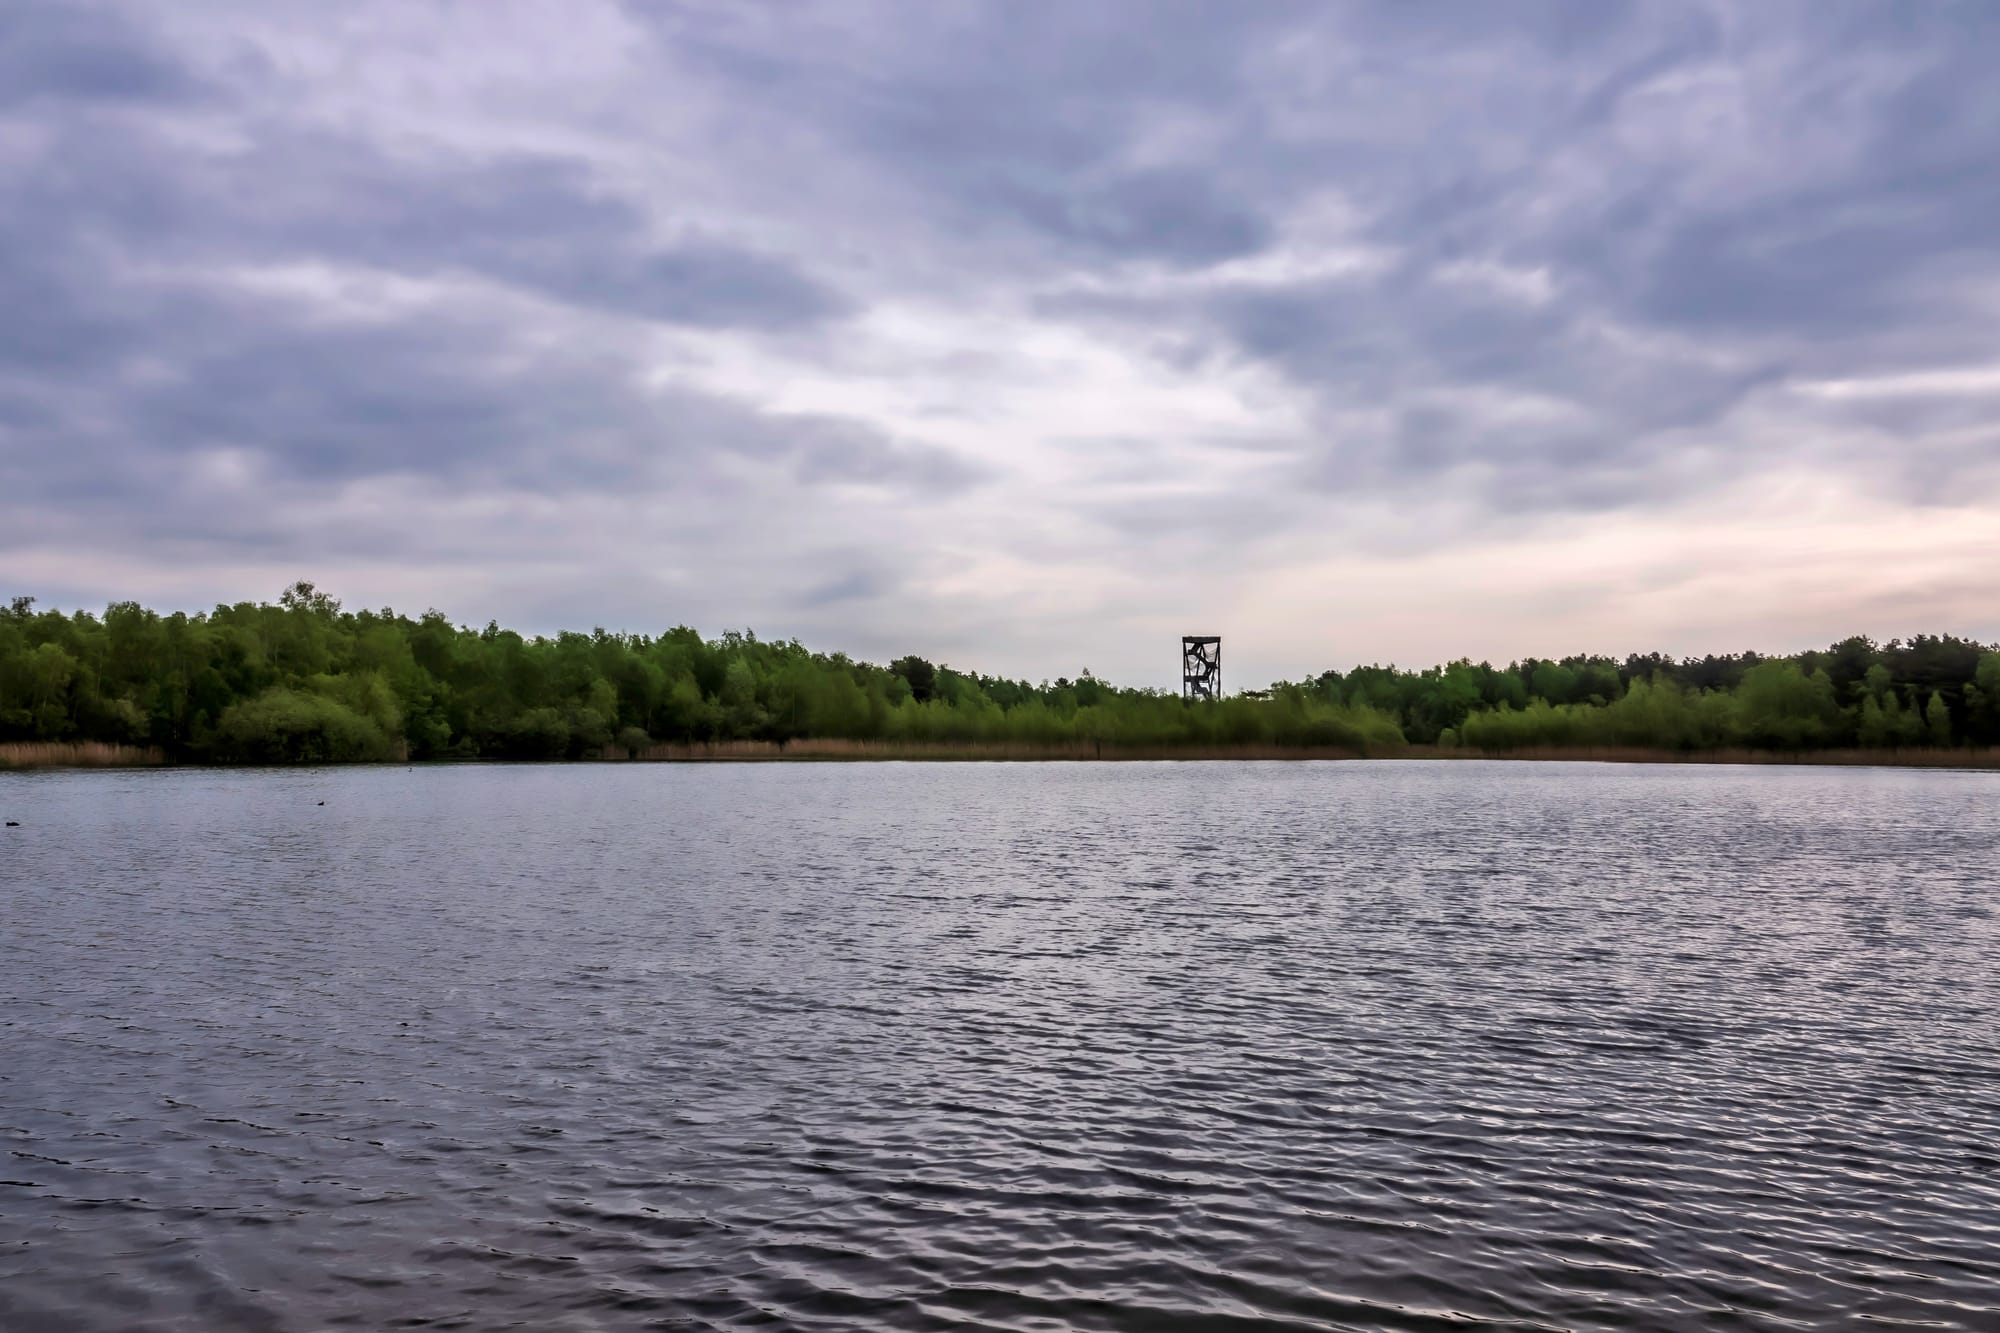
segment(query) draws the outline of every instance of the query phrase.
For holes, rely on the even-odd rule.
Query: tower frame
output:
[[[1217,635],[1184,635],[1182,641],[1182,663],[1183,699],[1187,701],[1215,701],[1221,697],[1221,637]]]

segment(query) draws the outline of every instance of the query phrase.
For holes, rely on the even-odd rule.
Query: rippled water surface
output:
[[[45,1330],[574,1329],[1672,1329],[1914,1327],[2000,1330],[2000,777],[1950,772],[1453,764],[633,766],[0,775],[0,955],[0,1329]]]

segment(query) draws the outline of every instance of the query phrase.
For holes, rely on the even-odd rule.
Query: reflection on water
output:
[[[612,767],[1,775],[0,965],[0,1329],[435,1329],[1852,1328],[1864,1318],[2000,1329],[2000,778],[1942,772],[1450,764]]]

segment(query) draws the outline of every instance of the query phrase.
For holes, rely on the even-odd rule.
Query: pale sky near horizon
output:
[[[1366,662],[1818,647],[1847,634],[2000,633],[2000,4],[1494,3],[690,4],[11,0],[0,8],[0,591],[71,609],[129,597],[166,610],[266,598],[303,576],[346,601],[530,631],[741,627],[878,660],[908,652],[991,673],[1172,685],[1181,632],[1221,633],[1232,688]]]

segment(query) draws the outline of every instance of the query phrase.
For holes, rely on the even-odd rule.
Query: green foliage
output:
[[[1884,689],[1879,696],[1871,693],[1862,703],[1858,721],[1857,742],[1865,748],[1899,748],[1920,744],[1922,739],[1921,721],[1913,710],[1905,710],[1894,690]]]
[[[191,616],[117,602],[100,616],[41,611],[25,596],[0,607],[0,741],[95,741],[154,746],[180,760],[273,763],[487,757],[544,760],[640,752],[655,743],[816,738],[1130,749],[1260,746],[1391,752],[1408,742],[1498,750],[1551,746],[1630,746],[1692,751],[1738,746],[1795,749],[2000,743],[2000,649],[1934,635],[1880,646],[1860,636],[1788,659],[1746,654],[1675,660],[1660,654],[1529,660],[1502,667],[1462,660],[1418,671],[1370,665],[1193,707],[1167,691],[1119,688],[1088,672],[1039,684],[971,674],[909,654],[881,667],[735,631],[710,640],[683,626],[654,637],[597,631],[531,639],[497,627],[457,627],[435,610],[414,619],[389,611],[351,610],[304,581],[270,604],[242,603]]]
[[[1952,742],[1952,730],[1950,712],[1941,694],[1933,692],[1925,709],[1925,727],[1929,744],[1938,747],[1948,747]]]
[[[1372,667],[1321,676],[1314,687],[1330,694],[1365,698],[1397,716],[1411,740],[1500,751],[1555,747],[1635,747],[1689,752],[1737,747],[1801,750],[1851,746],[1882,748],[2000,743],[2000,652],[1949,637],[1924,637],[1878,647],[1865,637],[1846,639],[1825,652],[1771,660],[1752,653],[1676,661],[1661,654],[1628,657],[1623,664],[1583,657],[1520,663],[1503,670],[1454,664],[1479,686],[1480,702],[1466,710],[1442,684],[1454,667],[1415,673]]]
[[[1768,661],[1749,668],[1735,692],[1739,727],[1744,740],[1754,747],[1782,750],[1817,748],[1838,741],[1839,711],[1830,678],[1822,671],[1804,672],[1795,661]]]
[[[890,664],[889,671],[907,684],[912,698],[919,702],[928,702],[937,695],[937,671],[933,664],[922,658],[911,655],[896,660]]]
[[[379,725],[333,697],[277,686],[250,700],[230,705],[218,720],[208,754],[224,762],[263,764],[332,763],[395,759],[401,752]]]

